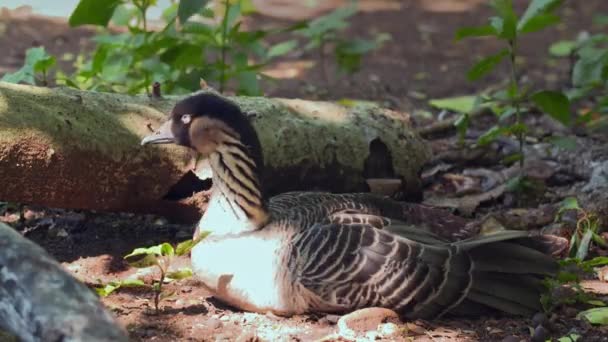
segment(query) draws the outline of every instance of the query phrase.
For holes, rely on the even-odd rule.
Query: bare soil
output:
[[[328,66],[328,85],[318,64],[319,58],[315,53],[295,54],[288,56],[269,68],[268,72],[283,79],[266,87],[269,96],[331,99],[352,98],[373,100],[401,110],[425,109],[427,99],[473,93],[500,82],[505,73],[489,77],[478,83],[466,81],[466,70],[481,56],[498,51],[499,45],[495,41],[483,39],[454,43],[453,36],[458,27],[482,24],[491,13],[482,0],[415,0],[388,1],[362,1],[367,7],[352,20],[349,34],[390,33],[393,40],[364,60],[362,71],[352,76],[335,74],[333,65]],[[215,302],[208,292],[193,279],[167,284],[167,290],[176,294],[161,302],[160,313],[154,312],[151,289],[133,288],[121,289],[102,300],[136,341],[161,341],[262,340],[306,341],[320,339],[337,331],[335,316],[306,316],[285,318],[242,312]],[[5,209],[2,219],[45,248],[77,277],[92,287],[110,281],[137,275],[148,282],[158,275],[129,268],[122,257],[137,247],[168,241],[175,243],[190,238],[193,226],[170,222],[161,217],[120,213],[101,213],[30,207]],[[0,74],[17,69],[21,65],[27,48],[43,44],[53,55],[74,54],[91,49],[91,29],[72,29],[62,20],[3,12],[0,18]],[[554,89],[561,89],[568,84],[569,61],[547,58],[547,47],[558,39],[572,39],[579,31],[589,29],[593,13],[608,13],[608,2],[601,0],[573,1],[566,1],[561,11],[564,22],[555,28],[528,37],[522,43],[521,73],[527,82],[535,82]],[[483,317],[477,320],[447,319],[431,322],[421,321],[402,323],[400,341],[498,341],[513,335],[512,341],[529,340],[535,325],[531,318]],[[566,306],[557,311],[551,322],[547,338],[557,338],[569,333],[581,334],[584,341],[608,341],[608,331],[604,328],[592,327],[577,318],[578,309]],[[273,26],[286,21],[281,13],[256,16],[251,26]],[[606,282],[592,281],[588,288],[603,299],[608,293]],[[454,137],[432,141],[434,148],[440,150],[455,143]],[[509,209],[504,201],[487,204],[484,211]],[[71,70],[70,62],[61,61],[60,68]],[[179,259],[177,265],[187,265],[189,260]],[[522,8],[527,1],[514,1]]]

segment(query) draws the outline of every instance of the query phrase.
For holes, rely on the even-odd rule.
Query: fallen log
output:
[[[126,334],[100,302],[92,291],[69,274],[44,249],[22,236],[6,224],[0,222],[0,286],[0,330],[8,331],[22,341],[80,341],[84,342],[95,341],[128,341]]]
[[[195,158],[188,149],[170,146],[140,148],[140,138],[156,127],[181,97],[151,97],[80,91],[72,88],[46,88],[0,83],[0,200],[35,204],[53,207],[140,212],[175,212],[175,202],[167,200],[189,197],[194,191],[191,184],[183,179],[195,166]],[[383,109],[373,104],[363,103],[347,106],[324,102],[255,97],[232,97],[250,117],[262,142],[266,166],[263,180],[270,194],[292,190],[321,189],[338,192],[368,191],[367,178],[401,178],[403,193],[416,193],[420,190],[418,172],[429,155],[427,146],[410,127],[408,115]]]

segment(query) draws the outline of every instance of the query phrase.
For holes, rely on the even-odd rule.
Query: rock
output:
[[[245,330],[247,331],[243,331],[236,339],[235,342],[261,342],[261,340],[254,331],[250,330]]]
[[[365,333],[376,329],[381,323],[385,322],[389,319],[398,319],[398,315],[392,310],[384,308],[373,307],[371,308],[367,308],[355,311],[343,316],[339,319],[337,324],[340,335],[347,337],[351,337],[356,335]]]
[[[538,325],[535,329],[531,339],[532,342],[542,342],[546,341],[549,334],[549,331],[542,325]]]
[[[535,326],[542,325],[546,324],[548,320],[546,315],[544,313],[540,312],[534,315],[532,319],[532,325]]]
[[[340,317],[339,315],[334,315],[330,314],[325,316],[319,320],[320,323],[335,324],[339,321]]]
[[[207,326],[212,329],[219,329],[223,327],[223,323],[220,319],[214,318],[210,318],[207,322]]]
[[[380,337],[385,338],[392,338],[397,337],[398,334],[399,336],[400,329],[398,325],[394,323],[390,322],[388,323],[383,323],[378,326],[377,331]]]
[[[365,333],[365,337],[367,341],[374,341],[380,338],[378,331],[372,330]]]
[[[417,324],[409,322],[408,321],[405,325],[409,334],[419,335],[423,335],[426,334],[427,330],[423,327]]]

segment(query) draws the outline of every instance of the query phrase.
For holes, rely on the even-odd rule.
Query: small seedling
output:
[[[152,287],[154,294],[154,302],[155,312],[159,313],[159,304],[162,299],[170,297],[174,293],[163,293],[163,285],[164,283],[191,277],[193,273],[191,269],[187,268],[183,268],[176,270],[170,270],[172,261],[174,256],[181,256],[189,253],[192,248],[210,234],[210,232],[203,232],[194,240],[189,240],[179,243],[175,248],[170,244],[166,242],[152,247],[137,248],[123,258],[133,267],[140,268],[157,267],[160,272],[160,278],[152,283]]]
[[[44,47],[37,47],[35,48],[29,48],[26,52],[25,62],[21,69],[13,73],[8,73],[4,75],[0,81],[3,81],[11,83],[25,83],[35,85],[39,83],[44,86],[48,86],[48,71],[56,64],[56,58],[47,53]]]
[[[303,28],[296,31],[308,41],[305,50],[316,50],[319,56],[321,71],[325,84],[329,90],[330,85],[329,76],[327,70],[327,47],[332,47],[333,51],[339,70],[351,73],[358,71],[360,67],[362,57],[366,54],[381,47],[384,42],[390,39],[389,34],[378,34],[375,38],[371,40],[359,38],[354,39],[350,38],[343,38],[338,34],[350,26],[348,19],[357,13],[356,1],[352,1],[348,6],[340,7],[326,15],[315,19]]]
[[[483,58],[468,71],[467,76],[469,80],[475,81],[490,73],[504,60],[509,60],[509,83],[508,87],[489,96],[483,96],[481,102],[490,105],[492,109],[499,116],[499,123],[477,139],[477,145],[484,145],[494,141],[498,136],[512,135],[516,136],[519,142],[519,152],[514,156],[509,157],[511,161],[518,160],[523,173],[524,153],[523,148],[528,128],[523,122],[522,117],[529,107],[535,106],[567,126],[571,123],[570,104],[569,100],[562,92],[545,90],[532,91],[521,86],[519,79],[517,59],[519,42],[522,37],[530,33],[538,31],[558,23],[560,19],[554,12],[560,4],[561,0],[532,0],[521,17],[516,14],[511,0],[492,0],[491,4],[496,16],[490,17],[488,25],[477,27],[467,27],[459,29],[456,35],[457,40],[472,37],[490,36],[504,42],[505,47],[495,54]],[[467,120],[459,120],[459,130],[466,130]],[[515,115],[515,123],[506,125],[507,119]]]
[[[582,261],[587,258],[589,247],[592,242],[604,248],[608,248],[608,245],[600,235],[600,222],[598,217],[594,214],[589,212],[580,206],[576,198],[570,197],[563,200],[557,213],[556,220],[560,220],[566,210],[575,210],[577,213],[577,217],[576,228],[572,235],[570,242],[569,256]]]
[[[591,121],[596,116],[608,113],[608,96],[606,92],[608,88],[608,34],[604,33],[599,33],[591,34],[587,32],[582,32],[573,40],[564,40],[558,41],[550,46],[549,51],[552,56],[560,58],[569,58],[571,65],[570,71],[571,87],[567,94],[571,101],[580,101],[589,99],[593,100],[594,105],[586,110],[576,121],[580,123],[585,123]],[[594,22],[596,25],[602,27],[607,25],[606,20],[608,16],[602,15],[596,15]]]
[[[576,228],[572,235],[570,242],[569,257],[559,261],[560,267],[560,271],[555,279],[546,279],[545,284],[549,290],[548,294],[544,295],[541,299],[543,306],[546,310],[551,310],[557,306],[563,304],[570,304],[581,303],[593,306],[605,306],[606,304],[602,301],[594,299],[584,291],[580,283],[580,274],[591,274],[595,267],[608,265],[608,257],[600,256],[586,260],[591,242],[595,243],[603,247],[608,247],[606,243],[602,237],[598,235],[599,227],[599,221],[596,216],[581,208],[576,198],[570,197],[562,201],[555,219],[557,221],[561,220],[566,211],[574,209],[577,213],[577,219]],[[565,284],[572,290],[569,294],[556,296],[554,292],[563,287]]]
[[[193,273],[191,269],[187,268],[181,268],[177,270],[171,270],[171,266],[174,256],[179,256],[186,255],[197,244],[210,234],[210,232],[203,232],[194,240],[187,240],[178,244],[175,248],[170,244],[165,242],[151,247],[137,248],[124,257],[130,266],[140,268],[157,267],[160,272],[160,276],[158,280],[153,281],[151,287],[154,293],[154,303],[155,313],[159,313],[159,307],[160,301],[173,295],[173,293],[163,293],[163,284],[173,281],[191,277]],[[103,297],[107,296],[120,288],[147,286],[144,282],[138,279],[126,279],[124,280],[114,281],[95,288],[96,292]]]

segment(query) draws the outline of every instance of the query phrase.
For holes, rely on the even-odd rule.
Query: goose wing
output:
[[[316,225],[297,234],[293,240],[289,263],[299,284],[310,293],[310,311],[348,311],[363,307],[376,306],[390,308],[410,318],[435,318],[449,312],[459,314],[478,314],[493,308],[515,314],[529,314],[539,310],[542,277],[556,273],[556,264],[553,259],[533,248],[525,242],[530,239],[527,232],[507,231],[453,243],[447,243],[427,232],[406,226],[390,225],[381,230],[370,224],[353,223],[349,224],[332,223]]]

